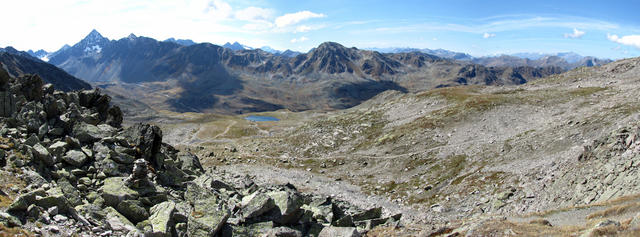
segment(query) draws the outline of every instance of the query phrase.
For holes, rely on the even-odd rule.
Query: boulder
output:
[[[49,166],[54,164],[55,162],[53,161],[55,161],[49,152],[45,147],[38,143],[33,146],[33,152],[35,157],[40,160],[46,165]]]
[[[7,212],[12,213],[21,213],[26,211],[29,205],[35,203],[36,197],[37,196],[45,196],[46,192],[42,189],[36,189],[36,190],[23,194],[19,196],[14,201],[7,209]]]
[[[242,203],[242,216],[247,219],[259,216],[271,210],[276,206],[274,200],[266,194],[259,192],[255,192],[250,195],[243,198]]]
[[[182,152],[178,153],[177,158],[179,164],[179,168],[184,172],[190,175],[201,175],[205,171],[200,163],[199,158],[195,155],[189,152]]]
[[[110,178],[106,178],[102,187],[102,196],[105,201],[105,204],[112,207],[117,207],[118,204],[123,201],[137,199],[140,195],[138,192],[126,186],[125,180],[124,182],[125,177],[112,177]]]
[[[126,200],[121,202],[116,206],[116,210],[123,215],[133,223],[135,224],[139,222],[143,221],[149,218],[149,214],[140,201],[134,200]]]
[[[353,221],[360,221],[372,219],[380,218],[382,213],[382,209],[379,207],[375,207],[377,208],[372,208],[356,213],[352,215]]]
[[[53,155],[60,158],[64,155],[68,146],[68,145],[66,142],[58,141],[48,147],[48,151]]]
[[[200,200],[194,204],[194,209],[188,218],[187,228],[188,236],[198,237],[213,236],[219,232],[224,225],[231,214],[228,208],[223,203],[217,204],[210,199]]]
[[[106,123],[113,127],[117,128],[121,127],[121,125],[123,121],[123,114],[121,110],[118,106],[114,106],[110,108],[109,107]]]
[[[64,195],[68,200],[72,206],[82,205],[82,197],[79,191],[65,178],[62,178],[57,181],[58,186]]]
[[[66,152],[62,159],[63,160],[67,163],[73,166],[78,167],[82,167],[88,159],[87,155],[83,152],[80,150],[71,150]]]
[[[149,217],[149,221],[152,227],[152,232],[148,234],[151,236],[171,236],[172,232],[172,228],[174,224],[173,217],[176,210],[176,204],[172,201],[167,201],[161,203],[154,206],[150,208],[151,216]]]
[[[82,122],[76,124],[73,128],[73,132],[74,136],[82,143],[92,143],[100,140],[104,137],[108,137],[112,135],[108,129],[102,129],[97,126],[89,124]]]
[[[279,210],[281,217],[277,222],[281,224],[286,224],[293,223],[297,218],[301,212],[301,208],[303,204],[302,198],[297,192],[293,191],[273,191],[266,194],[273,199],[276,206]]]
[[[19,226],[22,224],[20,220],[16,217],[9,214],[5,212],[1,212],[0,210],[0,224],[9,227],[14,227]]]
[[[152,161],[152,157],[158,152],[161,147],[162,141],[162,132],[160,128],[154,125],[144,124],[138,123],[126,129],[121,135],[127,139],[129,143],[135,145],[138,149],[143,158],[149,161]],[[158,164],[153,163],[154,167],[158,168]]]
[[[136,229],[135,225],[129,221],[126,217],[121,214],[115,209],[111,207],[108,207],[104,209],[104,210],[106,214],[105,219],[106,222],[112,230],[117,231],[121,231],[125,233],[129,232],[130,231],[135,231]]]
[[[339,227],[329,226],[324,228],[323,228],[321,232],[319,233],[318,237],[359,237],[360,235],[355,227]]]

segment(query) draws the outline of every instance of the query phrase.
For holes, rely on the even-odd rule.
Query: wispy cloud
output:
[[[564,38],[580,38],[587,33],[585,31],[581,31],[576,28],[574,28],[573,31],[573,33],[566,33],[564,34]]]
[[[249,7],[238,11],[236,11],[234,15],[236,19],[240,20],[251,21],[270,21],[273,17],[275,11],[271,9],[255,7]]]
[[[303,37],[291,39],[290,42],[293,43],[299,43],[309,40],[309,38],[302,36]]]
[[[496,35],[492,33],[487,33],[486,31],[483,35],[483,38],[486,39],[495,37]]]
[[[275,25],[280,28],[281,28],[293,25],[303,21],[306,20],[314,18],[321,18],[326,17],[326,15],[318,13],[314,13],[310,11],[301,11],[299,12],[286,14],[276,18],[275,21]]]
[[[458,32],[482,34],[486,32],[500,32],[516,30],[520,30],[534,28],[573,28],[603,30],[611,30],[620,28],[621,27],[617,24],[604,21],[586,18],[565,16],[541,17],[520,16],[511,16],[507,17],[502,17],[488,18],[485,20],[469,19],[462,23],[443,23],[436,20],[419,24],[412,24],[408,25],[399,23],[395,26],[374,28],[373,31],[378,32],[397,33],[420,32],[434,32],[441,31]]]
[[[607,34],[607,38],[611,41],[624,45],[633,46],[639,49],[640,49],[640,35],[630,35],[619,37],[619,36],[614,34],[614,35]]]

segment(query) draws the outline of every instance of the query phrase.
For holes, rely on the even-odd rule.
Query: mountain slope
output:
[[[0,61],[1,67],[12,75],[17,77],[26,74],[37,74],[47,83],[53,84],[57,89],[65,91],[91,89],[91,86],[87,82],[83,81],[52,65],[32,57],[27,57],[20,55],[4,52],[0,52]]]

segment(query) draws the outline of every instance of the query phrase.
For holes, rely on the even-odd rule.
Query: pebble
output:
[[[59,214],[57,215],[56,215],[52,218],[57,222],[63,222],[68,220],[69,219],[65,216]]]

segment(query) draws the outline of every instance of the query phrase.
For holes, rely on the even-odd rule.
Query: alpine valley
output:
[[[54,52],[17,50],[11,47],[0,48],[0,236],[490,236],[640,236],[640,57],[614,61],[570,53],[539,54],[529,53],[480,57],[442,49],[390,48],[359,49],[328,41],[306,52],[249,47],[237,42],[217,45],[172,38],[162,41],[132,34],[119,40],[109,40],[93,29],[83,40]]]

